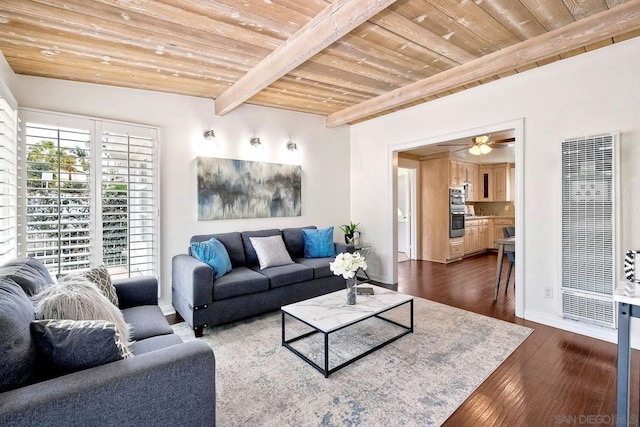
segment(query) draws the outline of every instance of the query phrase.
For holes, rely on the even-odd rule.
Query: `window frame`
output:
[[[102,195],[102,141],[104,132],[116,130],[137,131],[153,140],[152,152],[153,156],[151,176],[153,188],[153,224],[153,237],[152,256],[153,272],[146,272],[160,279],[162,268],[161,262],[160,173],[160,129],[154,126],[110,120],[94,117],[27,108],[19,108],[18,113],[20,120],[20,134],[25,136],[18,144],[18,207],[17,211],[18,229],[17,250],[18,256],[27,256],[26,218],[27,182],[26,160],[26,131],[27,123],[34,123],[46,125],[89,130],[90,150],[89,154],[91,211],[90,218],[91,223],[90,262],[90,268],[103,264]],[[112,273],[113,279],[138,276],[135,271],[128,271],[130,263],[127,259],[127,271],[121,275],[116,272],[117,268],[108,267]],[[127,215],[127,230],[130,230],[131,218]],[[126,211],[129,212],[129,204]]]

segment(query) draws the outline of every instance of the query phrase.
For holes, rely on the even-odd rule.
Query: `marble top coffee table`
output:
[[[387,289],[369,284],[363,286],[374,288],[374,295],[358,295],[356,305],[350,305],[346,304],[346,289],[281,307],[282,319],[282,345],[304,360],[327,377],[332,373],[413,331],[413,297]],[[372,318],[395,325],[393,329],[399,333],[384,337],[384,341],[375,344],[371,347],[356,355],[349,356],[347,360],[333,367],[329,368],[330,336]],[[292,345],[296,342],[305,339],[315,334],[322,334],[324,341],[323,349],[324,353],[324,360],[321,366]],[[289,316],[308,326],[311,330],[291,338],[286,339],[286,318]],[[391,316],[389,312],[405,305],[409,306],[407,322],[398,320],[397,315]],[[346,335],[336,339],[349,339]]]

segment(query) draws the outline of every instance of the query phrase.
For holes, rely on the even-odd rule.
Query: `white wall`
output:
[[[13,95],[13,91],[15,84],[16,75],[10,67],[4,56],[0,53],[0,96],[6,99],[9,104],[12,108],[17,109],[17,103]]]
[[[344,240],[337,226],[349,222],[349,132],[346,126],[334,129],[324,128],[324,117],[275,109],[245,105],[223,117],[213,116],[213,102],[208,99],[17,75],[14,92],[20,106],[157,126],[161,129],[160,151],[161,161],[161,243],[162,263],[160,304],[166,309],[171,303],[171,259],[174,255],[186,252],[190,236],[197,234],[316,225],[320,227],[336,226],[335,241]],[[211,221],[197,221],[195,160],[197,156],[206,156],[302,165],[302,217]],[[203,137],[203,131],[210,127],[215,131],[220,147],[216,150]],[[254,135],[261,138],[263,149],[255,150],[249,145],[249,138]],[[285,144],[290,139],[297,143],[299,150],[296,154],[287,151]]]
[[[619,131],[621,135],[621,169],[622,249],[640,248],[640,142],[640,122],[637,115],[640,110],[640,37],[493,82],[430,102],[351,126],[351,216],[355,222],[360,222],[367,240],[375,249],[379,262],[372,264],[372,275],[390,283],[398,280],[394,271],[391,210],[379,207],[392,205],[390,186],[393,180],[389,175],[392,160],[388,147],[410,141],[427,139],[524,117],[524,163],[517,168],[524,168],[524,237],[524,260],[518,264],[524,268],[524,302],[525,318],[570,329],[575,322],[563,322],[558,315],[559,278],[561,265],[560,252],[560,142],[566,138]],[[587,328],[585,333],[610,339],[614,334],[601,328]],[[554,286],[554,299],[543,299],[544,286]]]

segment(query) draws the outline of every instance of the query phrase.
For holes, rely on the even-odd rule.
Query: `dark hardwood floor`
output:
[[[496,254],[483,254],[447,265],[422,261],[408,261],[399,264],[398,291],[529,327],[535,330],[529,337],[452,415],[444,426],[615,426],[616,396],[616,345],[528,321],[515,317],[513,281],[506,294],[502,285],[497,304],[493,300]],[[632,378],[639,378],[639,353],[634,350],[632,360]],[[638,404],[632,406],[631,425],[638,426]],[[638,402],[638,380],[633,380],[632,402]],[[505,257],[503,283],[508,263]]]

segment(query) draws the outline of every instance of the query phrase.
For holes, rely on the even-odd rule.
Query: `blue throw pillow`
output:
[[[304,254],[305,258],[318,258],[336,256],[335,247],[333,241],[333,227],[329,227],[324,229],[302,229],[304,244]]]
[[[197,259],[211,266],[214,270],[214,278],[216,279],[221,277],[232,270],[232,267],[229,255],[224,245],[220,241],[215,238],[211,238],[210,240],[202,242],[193,242],[191,245],[192,252]]]

